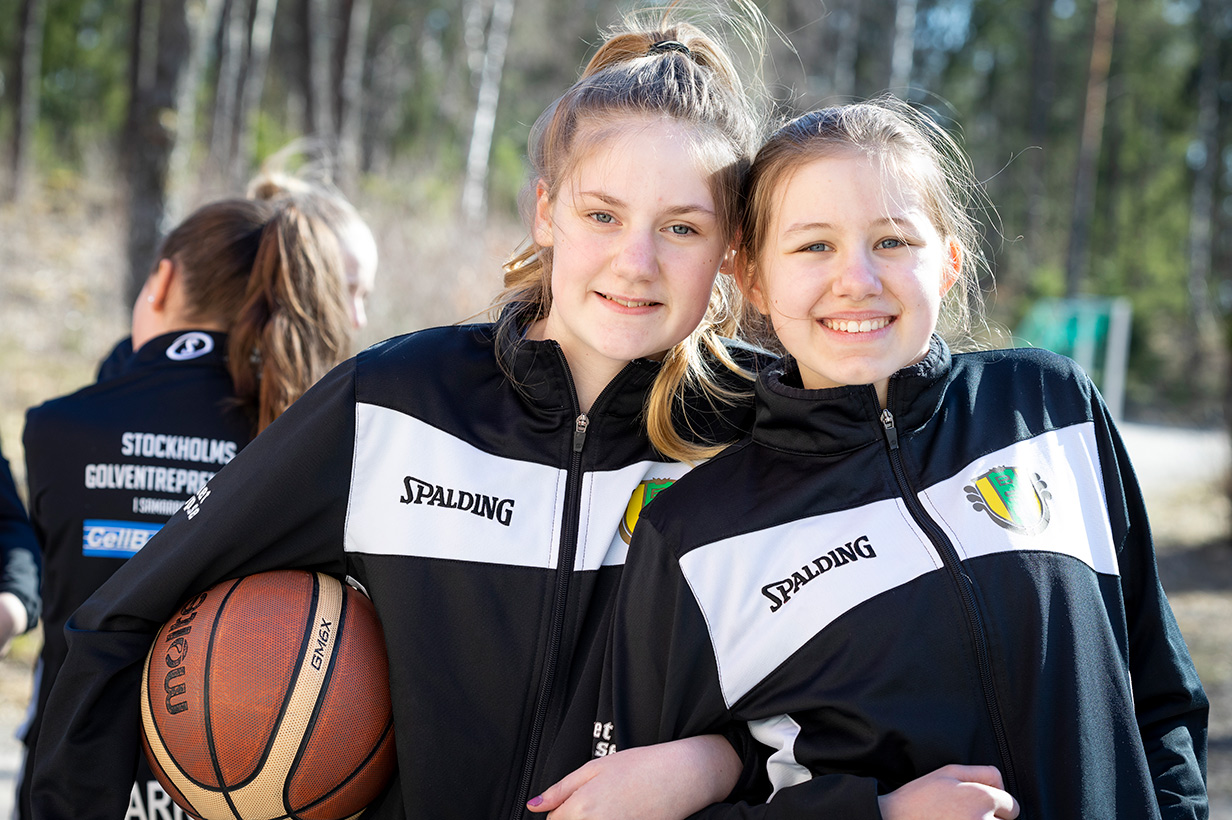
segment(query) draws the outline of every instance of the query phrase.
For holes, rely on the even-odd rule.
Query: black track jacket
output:
[[[1015,350],[953,355],[936,336],[925,360],[893,376],[884,413],[871,386],[810,390],[790,386],[791,362],[767,369],[759,380],[757,417],[752,436],[692,472],[643,512],[619,597],[612,657],[613,713],[601,713],[599,734],[612,739],[595,753],[715,731],[729,721],[745,722],[770,753],[765,769],[775,791],[766,805],[719,805],[702,812],[707,818],[879,818],[876,797],[949,763],[996,765],[1027,820],[1119,820],[1205,818],[1206,699],[1159,582],[1144,506],[1123,445],[1091,383],[1070,360],[1039,350]]]
[[[220,580],[277,568],[307,568],[356,579],[370,595],[382,622],[389,656],[398,763],[396,782],[364,817],[487,820],[525,817],[524,801],[588,759],[611,604],[641,501],[688,469],[654,452],[643,430],[643,403],[660,365],[643,359],[631,362],[599,396],[589,414],[581,415],[563,353],[555,342],[510,342],[503,368],[495,355],[491,325],[425,330],[379,344],[338,367],[263,432],[73,616],[68,625],[70,652],[49,703],[34,785],[35,814],[42,820],[112,820],[123,815],[130,753],[139,743],[137,680],[153,634],[184,599]],[[745,403],[739,422],[747,428],[752,402]]]
[[[47,699],[68,650],[63,629],[70,615],[152,537],[164,523],[251,439],[251,421],[235,406],[233,385],[226,364],[227,335],[192,329],[159,336],[118,362],[105,380],[28,410],[23,438],[30,494],[31,517],[43,552],[43,642],[35,677],[34,709],[24,733],[27,757],[18,798],[19,818],[29,819],[30,773],[42,733],[41,726]],[[131,774],[120,784],[128,807],[113,816],[152,819],[172,805],[160,786],[143,766],[135,791]],[[139,760],[139,751],[128,751],[128,769]]]

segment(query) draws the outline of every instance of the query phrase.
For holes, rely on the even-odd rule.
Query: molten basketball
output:
[[[257,574],[221,583],[188,600],[158,633],[146,661],[140,690],[144,748],[154,773],[168,794],[187,812],[204,820],[341,820],[360,813],[385,787],[394,771],[395,757],[387,661],[381,628],[371,603],[362,593],[324,574],[290,570]]]

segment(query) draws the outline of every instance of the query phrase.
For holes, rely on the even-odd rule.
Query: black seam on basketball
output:
[[[306,811],[319,805],[340,791],[362,773],[366,773],[365,768],[381,750],[382,746],[393,730],[392,714],[381,735],[360,764],[356,766],[352,772],[333,789],[311,803],[302,807],[300,811]]]
[[[297,771],[307,745],[313,735],[313,731],[320,715],[323,701],[330,690],[333,680],[333,672],[341,652],[342,642],[346,633],[346,623],[349,613],[349,598],[346,585],[342,584],[338,621],[333,638],[334,643],[327,668],[324,672],[324,681],[317,695],[310,718],[306,724],[289,771]],[[302,809],[295,809],[290,805],[289,790],[291,776],[283,784],[283,804],[290,816],[297,816]],[[308,805],[317,805],[318,801]]]
[[[240,578],[227,592],[220,603],[210,628],[205,657],[207,661],[203,670],[203,705],[206,740],[211,762],[217,778],[219,791],[235,818],[243,820],[230,795],[230,788],[225,782],[218,757],[213,730],[210,707],[210,693],[212,652],[220,623],[222,622],[225,610],[230,599],[247,578]]]
[[[296,690],[302,666],[302,658],[312,639],[312,630],[301,628],[302,638],[293,672],[284,689],[278,714],[270,732],[268,740],[251,775],[235,784],[232,788],[237,791],[255,780],[263,771],[272,751],[273,741],[277,738],[279,730],[286,716],[293,694]],[[320,600],[320,576],[314,572],[304,571],[310,576],[313,585],[310,603],[307,609],[308,627],[314,626]]]
[[[218,789],[215,787],[195,779],[184,769],[182,764],[171,755],[167,738],[163,734],[161,725],[157,719],[151,719],[152,723],[161,745],[167,751],[168,755],[176,765],[176,770],[185,782],[206,791],[220,790],[222,781],[220,773],[215,764],[215,774],[220,785]],[[215,616],[214,622],[211,626],[207,644],[206,659],[210,656],[208,650],[213,638],[213,633],[218,621],[218,616],[221,612],[221,608]],[[200,812],[184,792],[184,788],[176,783],[176,788],[185,801],[189,803],[193,811],[199,816]],[[144,696],[150,698],[151,682],[147,673],[145,677]],[[241,579],[234,579],[235,583],[227,592],[224,598],[224,602],[239,584]],[[208,712],[204,705],[209,700],[203,699],[203,709],[206,718],[207,736],[209,735]],[[155,645],[150,648],[152,654],[163,632],[161,627],[155,636]],[[205,692],[208,698],[208,674],[204,674],[205,682]],[[184,604],[194,599],[190,597],[175,609],[177,613]],[[152,700],[149,700],[151,715],[154,715],[154,705]],[[160,763],[159,766],[170,779],[170,774]],[[211,747],[211,764],[215,763],[213,751]],[[209,588],[202,592],[210,592]],[[176,617],[173,612],[172,620]]]

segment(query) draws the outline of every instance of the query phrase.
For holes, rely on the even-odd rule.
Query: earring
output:
[[[152,303],[154,303],[155,299],[156,298],[152,295],[147,295],[147,302]]]

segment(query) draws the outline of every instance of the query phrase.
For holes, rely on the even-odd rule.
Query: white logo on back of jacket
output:
[[[173,341],[166,351],[166,356],[173,361],[183,361],[198,358],[211,352],[214,348],[214,339],[207,334],[197,331],[193,331],[184,334]]]

